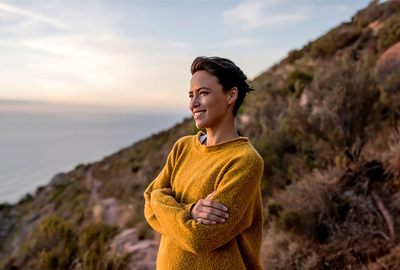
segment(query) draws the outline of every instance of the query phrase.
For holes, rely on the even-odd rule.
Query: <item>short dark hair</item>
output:
[[[193,62],[191,66],[191,72],[192,76],[196,71],[204,70],[208,72],[212,75],[217,77],[225,92],[227,92],[233,87],[237,87],[238,91],[238,96],[233,109],[233,113],[236,117],[237,112],[241,105],[247,93],[254,90],[254,89],[249,86],[247,82],[247,77],[239,67],[235,65],[235,63],[230,60],[225,58],[215,57],[197,57]]]

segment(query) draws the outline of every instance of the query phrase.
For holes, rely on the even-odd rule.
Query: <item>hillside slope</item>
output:
[[[241,135],[248,137],[264,159],[265,165],[262,187],[265,216],[265,232],[262,251],[264,269],[400,269],[400,216],[400,136],[398,129],[400,110],[400,1],[390,1],[380,4],[374,0],[367,8],[358,12],[350,22],[342,24],[301,49],[290,52],[289,56],[250,82],[256,91],[247,97],[237,117],[237,126]],[[168,154],[176,140],[180,137],[198,132],[192,119],[186,119],[179,125],[143,140],[96,163],[78,166],[74,171],[56,176],[48,186],[38,189],[35,195],[28,195],[16,205],[0,205],[0,269],[154,269],[158,235],[148,226],[143,216],[143,191],[163,167]]]

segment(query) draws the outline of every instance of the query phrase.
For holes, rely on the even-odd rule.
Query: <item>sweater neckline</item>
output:
[[[214,145],[208,146],[201,144],[200,140],[200,136],[205,135],[202,131],[199,131],[197,135],[194,137],[195,141],[194,143],[196,149],[202,152],[214,152],[241,145],[249,142],[248,138],[244,137],[240,137],[230,140],[220,143]]]

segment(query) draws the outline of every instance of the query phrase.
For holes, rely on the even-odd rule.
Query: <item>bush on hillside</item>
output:
[[[393,15],[385,21],[383,27],[379,30],[378,37],[378,49],[381,54],[393,45],[400,41],[400,13],[398,13]]]
[[[285,212],[283,212],[280,217],[277,224],[279,227],[286,231],[295,230],[299,230],[300,223],[300,216],[298,212],[293,210]]]
[[[388,18],[389,17],[393,14],[397,12],[400,12],[400,1],[396,1],[390,0],[392,1],[387,1],[383,7],[384,13],[384,18]]]
[[[82,256],[82,262],[84,269],[99,270],[107,269],[108,259],[106,255],[108,251],[107,248],[107,242],[115,236],[118,232],[118,228],[119,227],[101,223],[89,223],[82,229],[79,235],[79,245]]]
[[[356,14],[354,18],[356,22],[357,28],[359,32],[366,26],[370,23],[380,18],[384,12],[384,6],[380,5],[378,0],[373,0],[366,9],[360,11]]]
[[[397,72],[391,74],[387,76],[384,84],[380,86],[381,94],[381,98],[382,102],[388,106],[391,110],[392,114],[392,119],[394,127],[397,127],[398,123],[398,121],[400,118],[400,78],[398,73]]]
[[[326,57],[332,56],[338,49],[341,49],[349,45],[357,39],[360,33],[354,25],[344,23],[338,27],[333,29],[323,36],[312,43],[311,48],[311,55],[313,58]]]
[[[378,125],[382,118],[375,118],[379,113],[376,106],[379,102],[379,91],[376,84],[373,68],[367,63],[357,62],[345,55],[343,58],[332,65],[322,67],[316,71],[315,79],[312,84],[313,89],[321,97],[320,104],[314,104],[320,106],[320,111],[310,115],[310,121],[329,137],[330,143],[333,147],[349,147],[355,142],[357,138],[364,139],[367,127],[373,125]]]
[[[294,69],[289,75],[286,83],[287,91],[292,94],[293,93],[297,93],[295,94],[300,95],[302,90],[304,87],[304,85],[309,83],[312,81],[313,77],[312,75],[304,72],[298,69]]]
[[[32,233],[27,242],[24,243],[19,250],[17,258],[5,264],[11,267],[22,267],[33,268],[41,270],[53,270],[76,269],[95,270],[118,269],[124,269],[128,262],[128,257],[123,254],[118,255],[112,253],[109,244],[110,240],[118,233],[118,227],[111,225],[99,223],[88,223],[80,229],[72,226],[72,224],[56,216],[50,216],[42,220],[38,226]]]
[[[8,203],[4,203],[0,204],[0,210],[1,216],[0,214],[0,219],[3,218],[5,218],[9,213],[12,208],[12,206]]]
[[[23,245],[19,255],[22,260],[30,259],[32,262],[38,259],[38,266],[40,270],[58,270],[67,269],[77,255],[78,250],[77,237],[70,224],[64,220],[57,217],[48,217],[43,219],[36,230],[35,229],[25,246]]]
[[[295,50],[297,49],[290,51],[288,57],[287,55],[286,62],[289,64],[295,63],[294,62],[302,57],[303,57],[304,53],[303,55],[303,50]]]
[[[379,91],[375,81],[374,65],[373,61],[355,61],[346,53],[342,58],[316,67],[311,83],[305,88],[309,106],[300,106],[298,98],[294,95],[287,95],[286,89],[271,91],[258,91],[257,95],[250,96],[248,101],[249,105],[244,112],[247,123],[241,125],[240,133],[250,138],[264,160],[265,166],[261,185],[265,194],[277,189],[282,189],[289,184],[299,180],[306,174],[315,169],[325,169],[336,164],[340,160],[346,160],[345,151],[352,148],[355,143],[360,147],[363,143],[367,132],[377,131],[382,120],[382,105],[379,99]],[[310,81],[311,76],[295,70],[289,76],[293,84],[301,78]],[[271,89],[266,84],[262,89]],[[304,70],[304,66],[297,69]]]
[[[32,194],[28,193],[26,194],[19,200],[18,205],[22,205],[28,202],[33,201],[34,198]]]

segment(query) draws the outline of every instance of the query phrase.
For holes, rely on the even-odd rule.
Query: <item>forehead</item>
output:
[[[213,88],[221,86],[222,87],[219,83],[218,77],[215,76],[206,71],[202,70],[201,70],[194,73],[190,81],[190,87],[193,91],[201,87],[207,87],[213,89]]]

